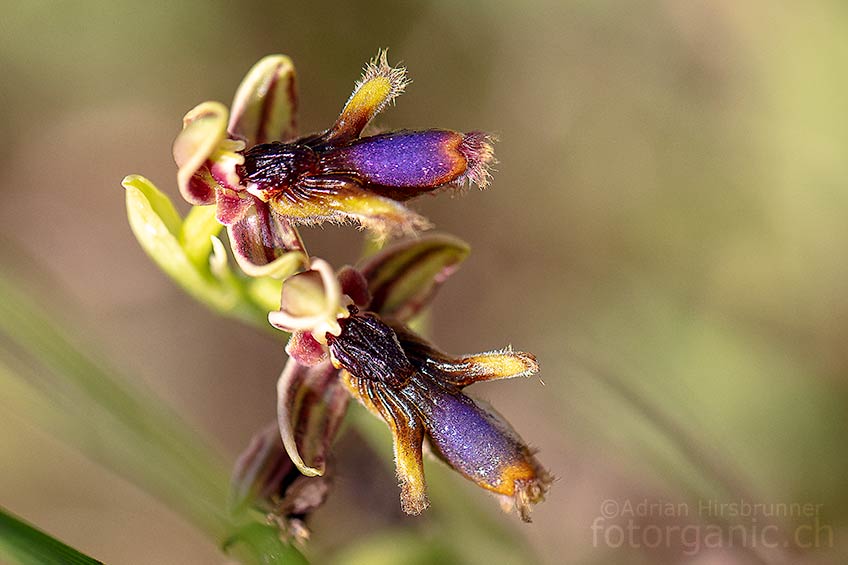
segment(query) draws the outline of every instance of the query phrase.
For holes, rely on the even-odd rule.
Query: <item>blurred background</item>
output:
[[[848,347],[848,262],[838,258],[848,245],[848,119],[848,9],[844,2],[713,1],[379,2],[364,3],[154,2],[3,2],[0,24],[0,166],[2,267],[60,321],[166,400],[231,460],[275,414],[275,381],[285,361],[281,340],[217,316],[185,295],[144,254],[127,226],[121,178],[139,172],[179,201],[170,149],[184,113],[202,100],[229,101],[244,72],[265,53],[286,53],[297,64],[302,133],[330,126],[365,63],[382,47],[407,66],[414,84],[377,122],[383,128],[483,129],[499,135],[497,171],[489,191],[422,199],[414,205],[440,228],[470,242],[474,252],[433,305],[432,337],[443,349],[461,354],[510,344],[538,354],[543,379],[477,385],[473,391],[496,406],[539,451],[539,459],[559,478],[529,526],[499,512],[496,501],[456,475],[445,482],[475,502],[474,521],[481,511],[532,547],[529,561],[544,563],[839,563],[848,557]],[[13,410],[0,412],[0,504],[76,547],[110,563],[223,563],[215,546],[167,507]],[[337,447],[340,472],[331,500],[314,516],[311,552],[317,562],[429,562],[427,556],[397,557],[410,538],[433,540],[449,535],[436,505],[420,519],[401,516],[393,472],[350,426]],[[741,522],[748,529],[773,523],[780,527],[777,548],[725,540],[692,548],[665,526],[739,523],[741,517],[700,513],[708,502],[766,504]],[[312,252],[339,265],[356,259],[363,236],[351,228],[327,227],[303,232]],[[770,516],[768,504],[816,504],[815,515]],[[673,514],[635,509],[640,502],[675,504]],[[791,541],[809,523],[821,537]],[[617,538],[630,524],[642,529],[635,539]]]

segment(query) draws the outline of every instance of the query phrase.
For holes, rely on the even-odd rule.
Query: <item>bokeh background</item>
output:
[[[127,226],[121,177],[140,172],[178,200],[170,148],[184,112],[203,99],[229,101],[244,72],[265,53],[288,53],[298,66],[302,131],[319,130],[331,124],[364,64],[381,47],[407,66],[414,84],[378,121],[380,127],[481,129],[497,133],[498,170],[489,191],[421,199],[416,206],[440,228],[470,242],[474,253],[433,305],[432,337],[454,353],[512,345],[538,354],[543,379],[477,385],[475,393],[491,401],[539,451],[539,458],[560,478],[528,526],[499,513],[496,502],[457,476],[446,480],[532,547],[540,563],[840,563],[848,556],[848,347],[848,221],[848,119],[848,11],[844,2],[678,1],[380,2],[2,2],[0,25],[0,227],[2,270],[23,283],[57,318],[157,392],[231,459],[275,413],[274,382],[285,360],[280,340],[215,315],[183,294],[143,253]],[[214,563],[224,561],[213,545],[167,507],[12,410],[0,413],[0,503],[69,543],[110,563]],[[692,553],[665,536],[657,549],[598,538],[591,528],[606,500],[684,503],[693,511],[685,523],[710,524],[696,513],[702,501],[818,504],[818,521],[831,532],[812,547],[754,548],[724,542]],[[322,562],[399,561],[390,551],[412,536],[444,537],[437,507],[417,520],[400,516],[392,471],[351,428],[337,446],[341,468],[336,492],[313,520],[312,554]],[[363,242],[359,231],[329,226],[304,232],[312,252],[340,264],[354,260]],[[635,516],[641,526],[682,523],[678,517]],[[810,518],[775,519],[787,536]]]

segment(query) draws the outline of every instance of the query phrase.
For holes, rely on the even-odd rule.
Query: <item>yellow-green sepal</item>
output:
[[[434,234],[392,245],[366,261],[360,270],[367,280],[372,299],[370,309],[384,316],[392,317],[399,321],[406,321],[421,311],[430,301],[441,284],[457,269],[470,253],[470,247],[460,239],[446,235]]]
[[[264,304],[256,304],[247,290],[245,278],[237,276],[229,267],[227,255],[223,245],[213,246],[221,227],[214,219],[214,206],[195,207],[184,220],[177,211],[169,198],[147,179],[139,175],[129,175],[123,179],[122,184],[125,189],[127,213],[131,229],[142,247],[156,264],[189,294],[215,311],[267,327]]]

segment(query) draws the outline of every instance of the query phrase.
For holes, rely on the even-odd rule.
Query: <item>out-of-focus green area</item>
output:
[[[454,353],[512,345],[538,354],[544,380],[483,384],[475,392],[491,401],[535,447],[559,480],[529,527],[499,513],[496,502],[457,476],[450,483],[526,538],[543,563],[746,563],[750,562],[837,563],[848,553],[848,347],[848,264],[839,256],[848,245],[848,119],[848,11],[843,2],[456,2],[378,3],[170,3],[5,2],[0,23],[0,165],[2,269],[39,297],[54,316],[154,388],[232,458],[275,414],[274,384],[284,360],[281,341],[215,316],[180,292],[144,255],[127,226],[121,178],[140,172],[177,198],[170,146],[186,110],[207,98],[228,102],[245,71],[263,55],[280,51],[294,58],[300,79],[300,123],[304,133],[330,126],[364,64],[381,47],[408,66],[413,85],[377,122],[380,127],[483,129],[498,134],[498,170],[489,191],[422,199],[418,206],[439,228],[469,241],[474,253],[434,303],[433,338]],[[210,563],[222,559],[213,545],[162,505],[50,436],[19,412],[0,412],[0,505],[88,553],[111,563]],[[331,500],[315,517],[311,552],[323,560],[354,563],[400,560],[430,562],[454,558],[441,542],[463,509],[432,507],[423,518],[401,517],[394,476],[352,430],[338,445],[339,478]],[[779,524],[778,548],[727,541],[692,552],[666,525],[751,525],[752,516],[706,515],[698,509],[710,503],[817,504],[816,516],[758,516],[758,525]],[[330,227],[303,232],[312,252],[339,265],[356,259],[362,238],[355,230]],[[673,516],[621,512],[626,501],[684,504]],[[781,543],[815,518],[823,536],[809,547]],[[630,524],[661,530],[657,548],[650,538],[618,541],[613,534]],[[622,515],[598,521],[607,500],[615,501]],[[493,551],[477,538],[468,542],[494,563]]]

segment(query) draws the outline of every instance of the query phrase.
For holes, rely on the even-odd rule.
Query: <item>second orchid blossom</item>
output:
[[[438,458],[479,486],[500,496],[505,509],[517,508],[523,520],[530,520],[530,506],[543,498],[552,479],[512,427],[489,406],[464,394],[461,389],[476,382],[525,376],[536,374],[539,365],[531,354],[506,349],[456,357],[441,352],[406,326],[411,316],[427,304],[442,281],[454,271],[467,254],[467,247],[456,239],[441,236],[432,236],[390,247],[358,269],[345,268],[336,275],[324,261],[315,260],[312,270],[291,277],[284,284],[282,310],[268,315],[272,325],[294,333],[287,349],[291,358],[278,386],[280,427],[288,454],[305,475],[323,474],[325,454],[346,404],[335,400],[336,413],[328,412],[323,424],[303,433],[302,416],[314,410],[313,404],[330,405],[325,399],[335,399],[341,386],[388,425],[392,433],[403,510],[418,515],[427,505],[422,455],[424,441]],[[306,463],[300,448],[309,446],[310,463]],[[325,379],[335,369],[337,379]]]

